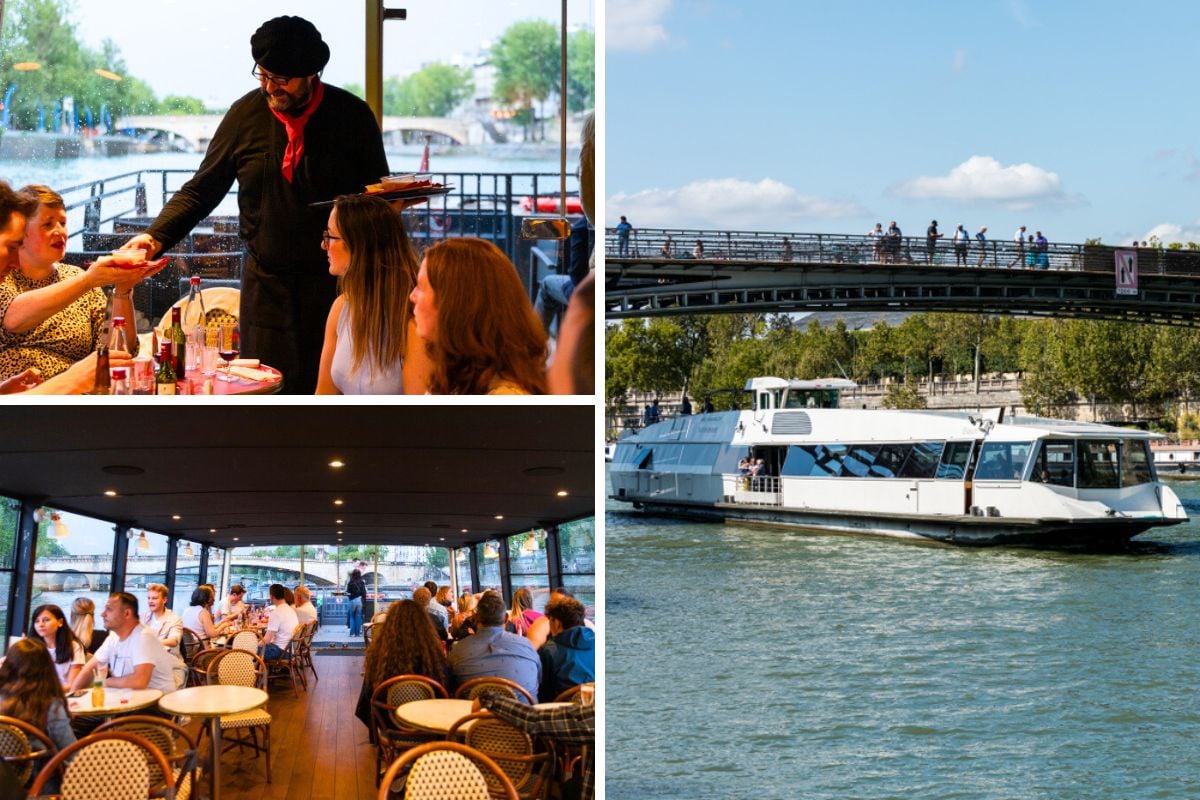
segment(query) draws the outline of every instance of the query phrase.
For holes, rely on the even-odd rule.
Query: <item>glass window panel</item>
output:
[[[163,535],[139,529],[132,529],[129,533],[129,544],[127,553],[125,590],[138,598],[140,611],[146,611],[146,586],[152,583],[165,585],[166,575],[166,557],[168,538]],[[170,597],[169,601],[174,608],[175,599]]]
[[[0,569],[13,569],[16,541],[19,522],[19,513],[20,505],[19,501],[8,497],[0,496]],[[7,598],[7,594],[0,596],[0,598]]]
[[[585,606],[585,614],[587,618],[594,621],[595,617],[595,575],[563,575],[563,585]]]
[[[790,446],[782,470],[782,476],[796,476],[807,477],[812,474],[816,459],[815,448],[808,446]]]
[[[841,475],[842,469],[842,461],[847,449],[847,445],[835,444],[829,445],[816,445],[813,449],[814,462],[810,475],[816,477],[837,477]]]
[[[1045,440],[1042,444],[1035,466],[1033,480],[1057,486],[1073,487],[1075,479],[1075,460],[1074,456],[1075,446],[1073,441],[1063,441]]]
[[[737,446],[725,444],[718,446],[718,454],[715,461],[715,469],[717,473],[731,473],[736,471],[738,462],[748,455],[748,448],[743,446]]]
[[[479,593],[490,589],[501,590],[501,584],[499,562],[499,542],[495,540],[491,540],[476,545],[480,579],[480,586],[476,588]]]
[[[32,607],[45,603],[58,604],[68,615],[71,605],[78,596],[89,597],[96,605],[96,623],[100,626],[99,613],[110,592],[115,536],[113,523],[65,512],[56,512],[60,524],[56,525],[49,509],[38,526]],[[24,628],[22,620],[17,626]]]
[[[1120,484],[1120,476],[1118,472],[1118,442],[1109,440],[1078,440],[1077,451],[1079,459],[1078,470],[1078,488],[1118,488]]]
[[[869,446],[851,445],[842,461],[842,476],[867,477],[871,467],[881,448],[877,446]]]
[[[212,585],[217,588],[219,594],[224,590],[221,584],[221,577],[224,565],[225,551],[221,549],[210,547],[209,551],[206,578],[204,582]],[[200,554],[199,545],[193,548],[195,553],[198,569],[198,558]]]
[[[873,477],[892,478],[896,476],[908,456],[911,447],[906,444],[882,445],[871,467],[869,475]]]
[[[10,571],[0,571],[0,599],[4,600],[0,604],[0,636],[6,635],[8,628],[9,607],[8,600],[11,590],[13,573]],[[64,612],[69,616],[69,609],[64,609]]]
[[[455,551],[454,563],[456,580],[458,587],[459,594],[466,593],[474,593],[475,589],[472,580],[470,565],[470,548],[457,548]]]
[[[100,613],[104,606],[112,589],[110,572],[88,572],[63,570],[54,572],[35,571],[34,575],[31,608],[48,603],[58,605],[69,618],[71,607],[77,598],[84,597],[91,599],[95,605],[95,625],[98,629],[103,627],[100,617]],[[25,621],[14,620],[14,633],[26,633]],[[144,600],[139,600],[139,614],[144,608]]]
[[[511,584],[514,590],[523,586],[532,589],[534,597],[534,608],[539,611],[543,609],[548,598],[549,582],[546,547],[546,532],[541,528],[529,532],[508,537],[509,565]]]
[[[944,445],[944,442],[922,442],[912,444],[908,457],[898,473],[899,477],[906,478],[934,478]]]
[[[1032,442],[987,442],[982,445],[975,475],[976,479],[1019,480],[1023,477],[1025,466],[1032,448]]]
[[[1122,486],[1132,486],[1150,482],[1154,480],[1151,468],[1151,463],[1147,449],[1146,440],[1130,439],[1123,441],[1123,449],[1121,462]]]
[[[936,476],[939,479],[963,480],[969,463],[973,442],[950,442],[946,444]]]

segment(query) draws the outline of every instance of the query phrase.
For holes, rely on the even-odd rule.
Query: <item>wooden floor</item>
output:
[[[368,741],[367,728],[353,715],[362,682],[363,657],[359,656],[324,656],[314,653],[314,662],[321,680],[309,680],[308,692],[301,689],[299,700],[282,681],[272,688],[267,709],[272,715],[271,735],[272,783],[266,783],[264,757],[251,758],[248,750],[241,756],[235,749],[222,759],[221,797],[225,800],[257,800],[262,797],[289,800],[373,798],[377,795],[374,781],[375,753]],[[188,730],[198,735],[200,723],[194,720]],[[208,777],[206,773],[203,779],[203,796],[207,797]]]

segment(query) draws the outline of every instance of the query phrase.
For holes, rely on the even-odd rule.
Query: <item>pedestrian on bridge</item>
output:
[[[1025,237],[1026,225],[1020,225],[1014,236],[1014,242],[1016,249],[1016,253],[1014,258],[1006,267],[1011,268],[1015,265],[1020,266],[1024,260],[1025,254]]]
[[[625,216],[621,216],[620,221],[616,227],[616,231],[618,240],[618,254],[623,257],[628,255],[630,236],[634,229]]]
[[[926,241],[926,255],[927,265],[934,264],[936,243],[943,236],[938,231],[938,223],[936,219],[931,221],[931,225],[927,228]]]
[[[663,245],[661,252],[662,257],[667,258],[673,258],[673,244],[671,236],[668,235]]]
[[[892,220],[887,231],[887,243],[888,247],[886,248],[887,256],[886,260],[895,263],[899,262],[902,243],[902,233],[895,220]]]
[[[882,228],[882,224],[877,222],[873,230],[869,231],[868,237],[872,239],[873,249],[873,255],[875,263],[886,263],[885,246],[885,235]]]
[[[978,243],[979,251],[979,257],[976,267],[983,267],[987,253],[987,241],[986,237],[987,227],[982,225],[975,237]]]
[[[956,266],[968,267],[967,258],[967,253],[970,237],[965,229],[964,225],[959,223],[953,235],[953,240],[955,252]]]
[[[1035,247],[1037,255],[1036,259],[1037,267],[1041,269],[1049,269],[1048,248],[1048,241],[1041,231],[1036,231]]]
[[[704,256],[704,249],[703,242],[697,239],[693,252],[693,258],[698,259],[702,259]]]

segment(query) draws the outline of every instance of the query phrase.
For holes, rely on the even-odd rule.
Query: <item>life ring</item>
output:
[[[448,215],[444,214],[440,215],[431,213],[429,216],[429,225],[431,232],[438,233],[444,233],[449,230],[452,224],[452,220]]]

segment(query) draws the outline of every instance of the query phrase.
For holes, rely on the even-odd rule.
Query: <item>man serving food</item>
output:
[[[241,279],[240,323],[242,356],[259,359],[283,372],[285,393],[311,394],[316,386],[326,316],[336,294],[336,281],[329,273],[320,242],[329,210],[309,205],[344,194],[357,193],[389,173],[379,127],[368,105],[344,90],[321,82],[320,75],[331,55],[314,24],[297,16],[281,16],[265,22],[251,37],[252,73],[260,87],[235,101],[215,132],[199,171],[171,199],[145,233],[134,237],[124,246],[144,249],[152,256],[174,246],[218,205],[237,179],[240,233],[246,244],[246,263]]]

